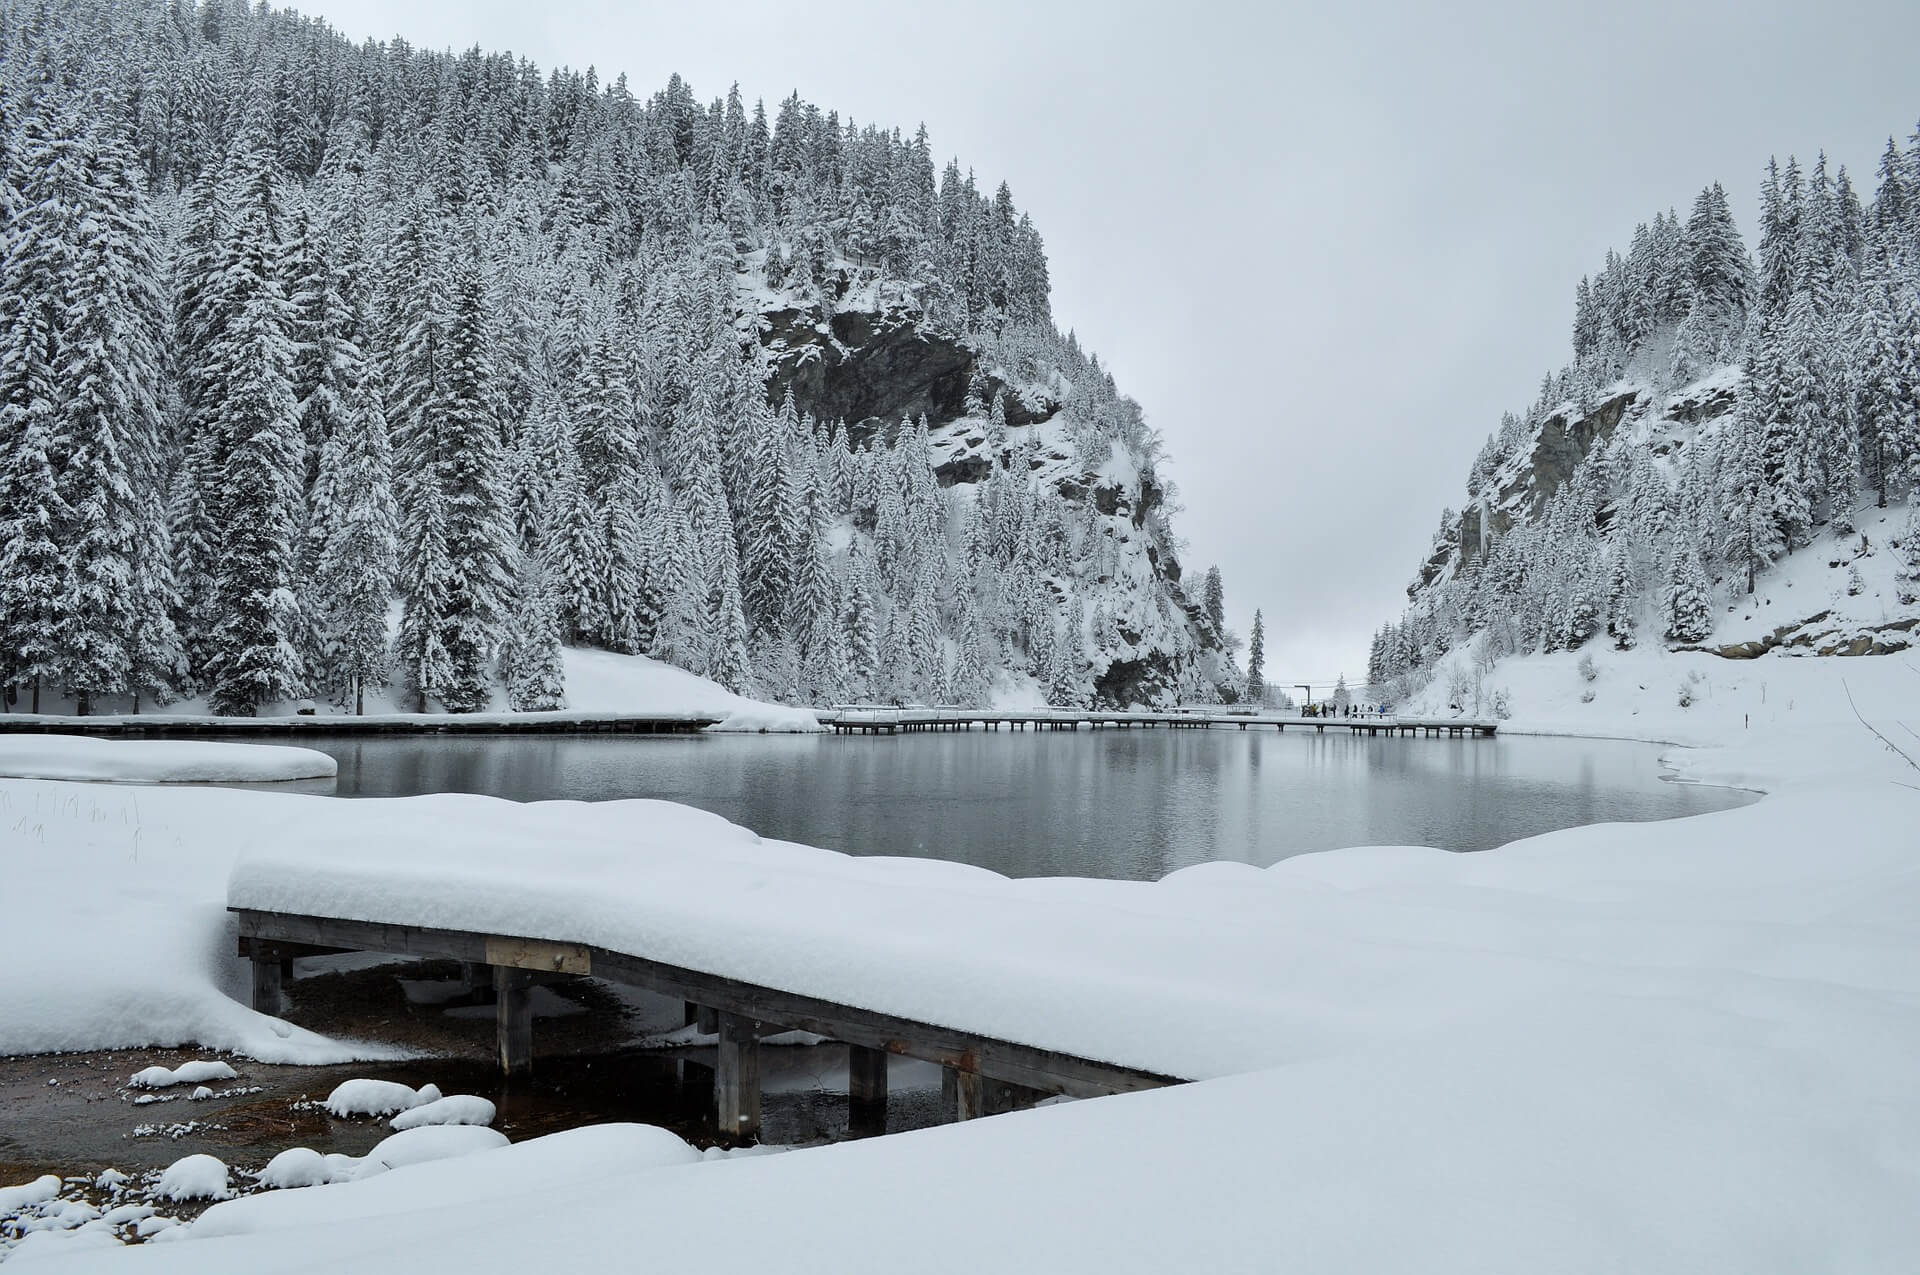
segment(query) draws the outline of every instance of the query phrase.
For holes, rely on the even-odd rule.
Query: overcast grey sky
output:
[[[1057,322],[1076,329],[1168,438],[1190,571],[1221,565],[1233,624],[1244,633],[1257,604],[1269,618],[1269,679],[1280,683],[1363,673],[1369,633],[1397,611],[1443,505],[1460,503],[1471,458],[1504,409],[1525,406],[1543,373],[1567,360],[1574,283],[1659,208],[1686,209],[1702,184],[1722,180],[1750,235],[1759,174],[1769,154],[1828,149],[1867,195],[1886,135],[1908,136],[1920,115],[1920,2],[1851,0],[1670,3],[1072,4],[995,0],[933,6],[891,1],[622,4],[589,0],[317,0],[311,8],[352,37],[403,35],[418,46],[511,49],[545,66],[591,64],[648,95],[677,70],[706,101],[734,83],[771,104],[790,91],[865,123],[928,127],[938,158],[956,154],[988,188],[1005,178],[1048,242]]]

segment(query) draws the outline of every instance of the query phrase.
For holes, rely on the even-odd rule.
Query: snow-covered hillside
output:
[[[1438,672],[1440,699],[1451,704],[1506,657],[1585,648],[1698,647],[1745,659],[1777,646],[1791,653],[1864,656],[1907,649],[1920,616],[1920,134],[1906,151],[1889,141],[1874,200],[1863,206],[1843,168],[1830,178],[1824,155],[1804,175],[1797,161],[1769,168],[1762,186],[1759,266],[1748,258],[1719,185],[1703,190],[1687,219],[1664,213],[1636,230],[1632,250],[1577,288],[1573,363],[1547,378],[1525,414],[1508,414],[1472,464],[1463,510],[1447,510],[1411,585],[1407,612],[1375,635],[1370,678],[1425,703]],[[1471,645],[1471,671],[1455,651]]]
[[[309,698],[354,704],[389,686],[415,711],[544,710],[570,699],[564,646],[650,656],[757,699],[986,702],[996,681],[1029,676],[1059,705],[1218,696],[1235,680],[1220,619],[1184,592],[1158,438],[1097,359],[1053,325],[1042,240],[1005,185],[987,191],[953,160],[938,168],[926,134],[852,124],[793,95],[769,109],[733,91],[703,104],[677,75],[648,99],[589,70],[542,72],[508,54],[418,52],[401,41],[356,45],[295,11],[140,0],[52,0],[0,46],[0,547],[0,684],[10,704],[65,698],[87,711],[195,695],[223,715]]]

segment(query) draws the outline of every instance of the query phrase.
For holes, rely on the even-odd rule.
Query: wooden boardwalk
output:
[[[895,1054],[943,1066],[946,1096],[960,1120],[1024,1107],[1050,1095],[1093,1097],[1159,1087],[1182,1079],[953,1029],[660,962],[638,953],[507,935],[358,921],[324,916],[231,908],[237,919],[240,955],[252,960],[254,1009],[279,1015],[283,984],[294,958],[357,951],[462,961],[490,980],[496,993],[496,1035],[501,1066],[508,1077],[529,1075],[533,1064],[532,986],[591,975],[683,1000],[689,1022],[719,1036],[714,1088],[717,1136],[729,1142],[750,1142],[760,1128],[759,1039],[788,1030],[806,1030],[846,1043],[850,1052],[850,1131],[856,1136],[884,1132],[887,1097],[887,1058]]]
[[[1498,731],[1498,721],[1481,719],[1423,718],[1388,715],[1319,718],[1296,716],[1194,712],[1045,710],[889,709],[859,707],[821,712],[820,721],[840,734],[886,734],[973,729],[1052,730],[1157,728],[1178,729],[1207,729],[1215,727],[1309,729],[1322,733],[1330,729],[1371,736],[1493,737]]]
[[[359,716],[345,714],[260,717],[175,716],[155,714],[60,716],[0,713],[0,733],[29,734],[73,734],[148,737],[228,735],[321,735],[454,734],[467,735],[547,733],[692,734],[721,721],[717,716],[564,712],[509,714],[391,714]]]

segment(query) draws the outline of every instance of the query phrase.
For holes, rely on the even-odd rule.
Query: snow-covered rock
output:
[[[397,1082],[369,1079],[351,1079],[336,1086],[324,1103],[325,1109],[335,1117],[382,1116],[405,1111],[422,1104],[437,1101],[440,1096],[438,1089],[430,1084],[419,1089]]]
[[[0,1219],[27,1207],[41,1204],[54,1199],[59,1195],[63,1185],[62,1178],[48,1173],[24,1184],[0,1188]]]
[[[320,1185],[333,1180],[334,1174],[325,1155],[307,1147],[296,1147],[280,1152],[255,1176],[261,1186],[272,1189],[287,1189]]]
[[[133,1075],[128,1082],[128,1088],[156,1089],[185,1084],[201,1084],[206,1081],[237,1079],[237,1074],[230,1064],[219,1060],[194,1060],[172,1069],[161,1066],[151,1066]]]
[[[188,1156],[175,1161],[164,1170],[154,1190],[157,1197],[178,1202],[197,1199],[222,1200],[231,1196],[228,1166],[214,1155],[202,1153]]]
[[[396,1131],[431,1125],[491,1125],[496,1115],[496,1106],[490,1100],[472,1095],[452,1095],[419,1104],[393,1117],[389,1124]]]

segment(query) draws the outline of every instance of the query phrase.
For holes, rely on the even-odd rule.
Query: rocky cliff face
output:
[[[1091,508],[1106,523],[1114,545],[1112,561],[1076,563],[1074,578],[1055,582],[1055,600],[1064,611],[1076,594],[1088,613],[1103,605],[1113,614],[1116,640],[1093,679],[1096,702],[1115,706],[1167,702],[1179,696],[1182,668],[1201,667],[1223,696],[1231,694],[1228,657],[1198,601],[1185,595],[1177,547],[1151,516],[1166,503],[1167,493],[1152,471],[1117,443],[1115,454],[1094,465],[1084,460],[1071,440],[1066,408],[1051,385],[1017,382],[967,339],[923,325],[917,311],[902,307],[842,308],[847,302],[765,307],[759,313],[760,340],[769,358],[768,395],[777,403],[791,390],[799,411],[845,424],[855,445],[910,418],[926,417],[938,481],[964,501],[993,471],[988,421],[966,412],[970,385],[983,401],[1001,400],[1010,434],[1001,463],[1031,444],[1031,470],[1075,509]]]
[[[1454,571],[1502,537],[1520,521],[1539,516],[1556,493],[1595,450],[1606,446],[1624,427],[1645,438],[1655,456],[1674,461],[1700,428],[1734,410],[1737,377],[1705,381],[1669,396],[1644,387],[1625,388],[1582,412],[1570,404],[1542,420],[1528,449],[1493,474],[1458,515],[1450,534],[1439,539],[1408,590],[1411,596]]]
[[[947,426],[963,414],[969,384],[978,369],[987,387],[984,397],[1003,392],[1008,425],[1022,426],[1050,420],[1060,405],[1045,399],[1034,405],[992,371],[979,368],[979,354],[960,338],[923,327],[915,313],[906,309],[825,311],[822,307],[790,307],[764,312],[761,340],[772,361],[768,392],[777,402],[790,388],[799,407],[820,419],[844,421],[857,440],[906,418],[926,417],[931,427]]]

